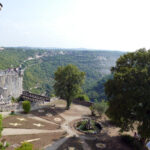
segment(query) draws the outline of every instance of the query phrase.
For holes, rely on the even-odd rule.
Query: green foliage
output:
[[[0,150],[6,150],[7,147],[9,147],[9,143],[7,142],[6,141],[6,146],[4,146],[4,145],[1,141],[0,143]]]
[[[22,48],[5,48],[4,50],[0,52],[0,69],[1,69],[5,70],[3,69],[14,68],[19,67],[19,65],[23,63],[25,59],[26,60],[28,57],[32,57],[39,53],[39,50],[35,51],[36,50],[26,50]]]
[[[112,70],[113,78],[107,81],[105,85],[105,89],[109,102],[109,108],[107,112],[108,116],[120,127],[121,127],[121,131],[126,131],[135,127],[133,126],[135,122],[137,123],[137,127],[138,133],[141,137],[144,142],[146,142],[146,140],[150,139],[150,116],[150,82],[150,50],[146,51],[145,49],[141,49],[135,52],[129,53],[128,53],[120,57],[117,61],[116,66],[112,68]]]
[[[33,145],[29,143],[23,143],[20,147],[15,149],[16,150],[33,150]]]
[[[27,90],[33,93],[40,94],[46,93],[46,96],[50,96],[50,94],[53,90],[54,80],[54,73],[59,66],[64,66],[70,64],[76,65],[79,69],[86,73],[86,76],[85,83],[82,88],[83,88],[83,93],[86,93],[90,99],[98,99],[98,100],[102,99],[106,99],[104,91],[104,86],[102,85],[106,82],[104,81],[105,76],[112,65],[114,65],[116,59],[122,54],[121,52],[103,51],[87,51],[65,50],[44,50],[29,48],[21,47],[23,48],[6,48],[2,51],[0,53],[0,69],[6,69],[10,68],[19,67],[21,63],[22,67],[22,68],[26,68],[24,74],[23,82],[23,86],[24,90]],[[45,54],[46,53],[45,57],[39,58],[41,59],[36,59],[28,60],[28,58],[35,58],[36,55],[41,55]],[[63,56],[59,53],[63,51]]]
[[[13,103],[19,102],[18,101],[18,99],[15,99],[13,96],[11,99],[12,104]]]
[[[80,94],[76,96],[76,100],[77,99],[81,101],[90,101],[89,97],[85,94]]]
[[[115,61],[122,53],[118,52],[95,51],[72,51],[74,50],[67,51],[63,50],[64,54],[63,55],[59,54],[60,50],[51,50],[47,52],[49,55],[38,60],[32,60],[28,62],[25,64],[26,68],[24,75],[23,86],[25,90],[28,90],[34,93],[41,94],[46,93],[47,96],[50,96],[50,94],[53,90],[54,80],[54,73],[59,66],[65,66],[69,64],[71,64],[75,65],[81,70],[86,73],[86,76],[85,83],[82,88],[83,88],[83,93],[86,93],[90,99],[106,99],[104,91],[104,84],[109,77],[107,77],[107,75],[105,80],[105,76],[112,65],[114,65]],[[108,59],[106,60],[102,60],[98,58],[104,58],[103,57]]]
[[[57,96],[55,94],[51,94],[50,97],[52,97],[52,98]]]
[[[131,150],[143,150],[143,146],[139,140],[129,135],[122,135],[121,138],[122,141],[127,145],[133,149]]]
[[[3,129],[2,124],[2,118],[3,120],[1,113],[0,116],[0,136],[1,138],[1,133]]]
[[[62,98],[67,100],[67,108],[68,110],[72,101],[76,96],[77,95],[80,93],[81,93],[81,87],[84,82],[85,74],[85,73],[80,71],[76,66],[69,64],[69,65],[62,67],[58,67],[57,71],[55,73],[55,82],[54,87],[56,95],[57,96],[61,97]]]
[[[29,113],[31,108],[31,104],[30,101],[23,101],[22,103],[22,107],[25,113]]]
[[[88,95],[90,98],[91,99],[93,100],[96,99],[99,101],[102,99],[106,99],[105,91],[104,87],[104,83],[105,84],[107,80],[112,78],[112,75],[107,75],[105,76],[100,79],[94,84],[93,85],[93,86],[86,91]]]
[[[94,116],[95,116],[94,105],[92,105],[89,107],[91,111],[91,115]]]
[[[86,126],[88,122],[87,120],[83,120],[85,121],[81,121],[79,125],[78,125],[80,130],[84,130],[82,131],[87,130],[86,128]]]
[[[102,102],[98,102],[94,103],[93,107],[94,111],[98,112],[98,113],[100,116],[107,111],[108,107],[108,102],[107,102],[104,100],[100,101]]]

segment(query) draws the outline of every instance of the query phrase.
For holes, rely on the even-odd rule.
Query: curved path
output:
[[[68,138],[75,136],[79,138],[80,138],[82,145],[83,149],[86,150],[91,150],[90,148],[85,141],[85,139],[88,139],[88,137],[78,135],[77,132],[70,127],[70,123],[78,119],[80,119],[90,114],[91,113],[89,109],[89,108],[79,105],[72,104],[71,108],[69,109],[71,110],[66,110],[62,113],[59,113],[59,115],[65,119],[65,121],[62,125],[61,123],[61,128],[68,133],[68,135],[62,139],[61,139],[50,145],[45,149],[48,150],[57,150],[57,148],[61,146],[64,142],[68,140]],[[63,105],[61,106],[60,104],[60,107],[64,107]],[[56,106],[59,107],[59,105]]]

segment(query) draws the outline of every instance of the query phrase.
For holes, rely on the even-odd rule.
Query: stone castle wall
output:
[[[5,101],[9,99],[11,99],[12,96],[16,98],[20,96],[22,93],[23,88],[22,87],[23,78],[22,73],[20,69],[16,68],[17,69],[9,69],[4,71],[0,71],[0,102],[1,100]]]

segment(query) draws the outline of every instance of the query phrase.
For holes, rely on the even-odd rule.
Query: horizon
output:
[[[115,50],[111,49],[112,50],[106,49],[100,49],[86,48],[72,48],[58,47],[43,47],[29,46],[1,46],[0,48],[22,48],[37,49],[41,49],[45,50],[43,49],[50,50],[71,50],[86,51],[101,51],[116,52],[130,52],[128,51]]]
[[[135,51],[142,48],[150,49],[150,42],[149,37],[150,31],[149,27],[150,25],[150,21],[148,21],[150,11],[148,6],[149,2],[148,0],[134,0],[132,1],[128,0],[124,1],[114,0],[113,2],[110,0],[103,1],[101,0],[71,0],[73,1],[67,0],[62,1],[56,0],[45,0],[43,3],[39,0],[35,1],[31,0],[24,0],[20,2],[19,0],[15,0],[11,1],[1,0],[0,2],[4,6],[0,12],[0,31],[1,35],[0,40],[0,47],[24,47],[23,45],[28,45],[26,47],[52,47],[68,49],[91,49],[98,50],[121,51],[129,52],[131,51]]]

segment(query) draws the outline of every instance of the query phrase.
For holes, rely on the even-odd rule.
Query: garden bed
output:
[[[92,120],[88,118],[84,118],[84,119],[77,120],[74,124],[74,128],[80,132],[88,135],[95,135],[100,133],[102,129],[102,126],[99,124],[101,123],[99,123],[94,120]],[[89,126],[91,127],[88,127]]]
[[[64,122],[64,118],[62,117],[57,113],[56,112],[54,109],[47,107],[49,108],[44,108],[32,111],[30,113],[34,115],[42,118],[55,123],[60,124]]]
[[[21,115],[13,115],[15,116],[10,116],[4,119],[3,122],[3,127],[6,128],[15,128],[30,129],[37,129],[52,130],[59,129],[60,127],[59,125],[51,124],[53,123],[48,123],[40,121],[38,121],[34,119],[29,118]]]
[[[42,149],[46,146],[57,140],[58,140],[66,135],[66,133],[64,132],[60,132],[58,133],[43,133],[39,134],[25,135],[15,135],[7,136],[3,136],[3,138],[5,138],[10,145],[6,150],[14,150],[16,146],[17,147],[19,146],[23,143],[22,142],[26,141],[31,143],[32,145],[33,143],[34,149],[32,150],[38,150]]]

